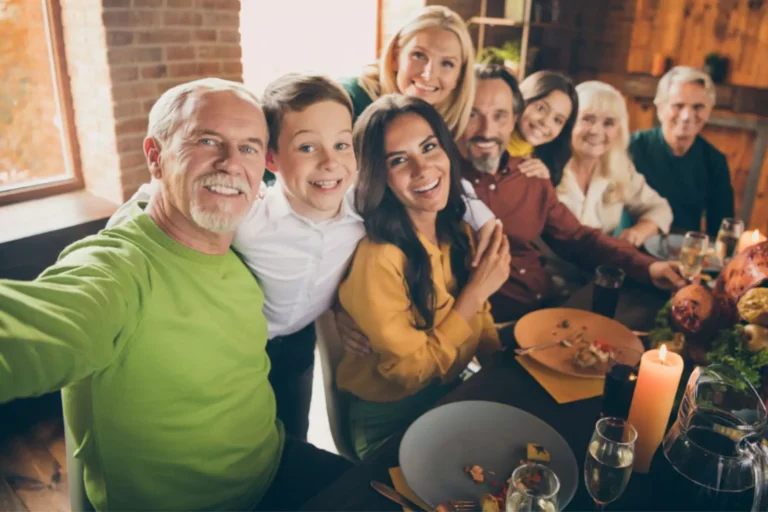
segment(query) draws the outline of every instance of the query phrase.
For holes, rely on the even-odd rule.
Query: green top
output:
[[[644,175],[649,185],[668,201],[672,209],[674,217],[672,228],[682,231],[700,231],[702,215],[706,212],[706,230],[710,235],[715,236],[723,217],[734,217],[734,196],[727,161],[724,155],[702,137],[697,136],[692,146],[685,155],[679,157],[674,155],[664,138],[660,127],[632,134],[629,148],[634,163],[638,171]]]
[[[270,365],[265,349],[267,330],[262,310],[263,294],[252,274],[232,251],[220,256],[201,254],[169,238],[136,203],[131,220],[67,247],[57,262],[33,282],[0,281],[0,403],[16,398],[42,394],[63,388],[64,413],[77,447],[76,456],[84,462],[84,476],[88,497],[97,509],[166,510],[220,509],[241,510],[255,506],[269,487],[279,464],[283,443],[282,424],[276,421],[275,397],[267,379]]]
[[[354,114],[353,121],[357,119],[365,109],[374,101],[360,85],[358,77],[351,77],[349,78],[344,78],[339,80],[339,82],[349,95],[352,101]]]

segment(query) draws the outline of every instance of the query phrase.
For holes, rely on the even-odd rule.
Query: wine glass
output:
[[[715,246],[715,251],[722,265],[725,266],[734,255],[740,238],[744,230],[744,224],[742,220],[728,217],[722,220],[716,239]]]
[[[680,270],[683,277],[691,282],[702,272],[703,263],[707,253],[709,242],[708,234],[690,231],[685,234],[679,254],[679,260],[681,264]]]
[[[608,504],[619,498],[625,490],[632,472],[637,433],[633,426],[626,420],[614,417],[606,417],[601,419],[596,423],[594,432],[590,440],[584,467],[585,486],[597,506],[601,510]]]
[[[520,466],[513,472],[507,494],[505,512],[555,512],[559,511],[557,494],[560,488],[560,483],[556,474],[548,467],[541,464],[529,462]]]

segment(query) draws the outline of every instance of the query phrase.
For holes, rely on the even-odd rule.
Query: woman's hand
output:
[[[344,346],[346,351],[359,356],[367,356],[371,351],[370,341],[360,329],[352,317],[341,307],[336,307],[334,310],[338,332],[344,342]]]
[[[533,178],[550,179],[550,172],[546,165],[538,158],[528,158],[519,164],[518,167],[522,174],[528,177]]]
[[[468,321],[480,310],[485,301],[503,285],[509,277],[511,257],[509,251],[509,242],[500,224],[495,227],[489,247],[477,267],[473,270],[467,283],[456,301],[454,308]]]
[[[656,235],[659,231],[658,226],[653,221],[647,220],[640,220],[636,225],[621,231],[618,238],[625,240],[637,247],[641,246],[649,237]]]
[[[687,284],[686,280],[682,277],[679,271],[679,262],[656,261],[650,265],[649,272],[652,282],[657,288],[668,290],[676,290],[683,287]]]

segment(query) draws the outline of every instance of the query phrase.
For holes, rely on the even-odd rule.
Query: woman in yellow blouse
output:
[[[475,355],[501,349],[487,300],[507,279],[509,272],[508,241],[497,228],[491,246],[475,269],[468,268],[472,249],[470,234],[462,221],[465,205],[461,197],[458,151],[447,126],[436,110],[422,99],[388,94],[367,108],[355,125],[354,144],[360,168],[355,203],[365,222],[367,237],[360,242],[348,276],[339,289],[340,304],[370,341],[371,352],[364,356],[347,352],[337,371],[337,385],[353,395],[349,405],[350,425],[356,451],[361,458],[417,418],[453,387],[460,373]]]

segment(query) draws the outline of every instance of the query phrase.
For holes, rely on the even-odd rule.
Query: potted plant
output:
[[[705,69],[715,83],[720,83],[724,82],[727,73],[728,65],[728,58],[717,52],[711,52],[705,56]]]
[[[491,46],[485,47],[479,55],[477,59],[479,63],[487,64],[490,63],[503,65],[507,68],[517,77],[519,73],[520,57],[521,49],[520,51],[521,42],[518,40],[505,42],[500,48]]]

